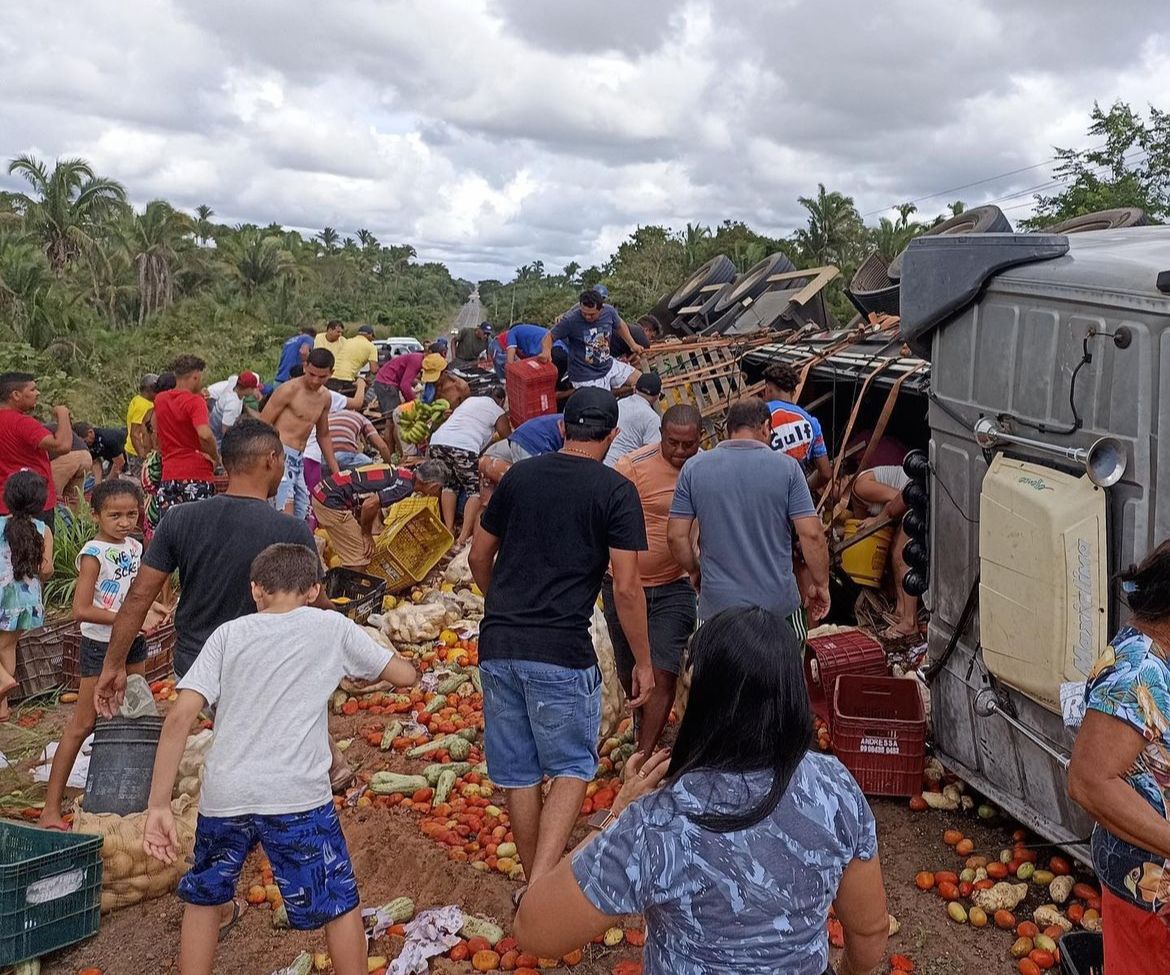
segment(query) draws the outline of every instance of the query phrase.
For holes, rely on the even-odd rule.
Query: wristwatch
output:
[[[605,829],[617,819],[617,815],[610,809],[600,809],[593,813],[587,821],[587,825],[592,829],[601,831]]]

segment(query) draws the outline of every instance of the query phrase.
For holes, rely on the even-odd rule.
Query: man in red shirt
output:
[[[40,395],[33,374],[9,371],[0,375],[0,514],[9,514],[3,500],[3,487],[9,476],[22,469],[28,469],[42,476],[47,483],[48,495],[43,520],[52,530],[56,498],[50,458],[69,452],[73,434],[67,407],[56,406],[57,433],[52,433],[32,416]]]
[[[219,461],[216,443],[210,425],[207,402],[200,393],[205,362],[196,356],[185,355],[179,357],[172,368],[176,383],[175,388],[158,393],[154,401],[154,426],[162,461],[161,480],[157,494],[159,517],[176,505],[214,497],[214,470]]]

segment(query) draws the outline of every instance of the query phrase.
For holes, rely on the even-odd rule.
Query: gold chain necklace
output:
[[[568,446],[564,446],[561,451],[563,453],[569,454],[587,459],[593,459],[589,453],[581,451],[580,449],[574,449]]]

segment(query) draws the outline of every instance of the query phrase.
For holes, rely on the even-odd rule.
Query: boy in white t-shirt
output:
[[[315,554],[299,545],[276,544],[259,553],[251,566],[251,589],[259,612],[227,622],[212,633],[190,670],[178,684],[179,696],[167,717],[157,750],[144,836],[145,852],[166,863],[175,863],[180,851],[170,801],[178,767],[192,722],[207,705],[216,704],[215,736],[206,757],[192,867],[179,884],[178,895],[187,905],[182,928],[180,966],[185,975],[212,972],[218,935],[237,920],[244,906],[233,897],[248,852],[259,842],[270,861],[292,929],[324,928],[334,971],[340,975],[365,975],[366,946],[356,881],[332,797],[326,703],[342,678],[383,679],[398,685],[412,685],[418,676],[410,663],[371,639],[360,627],[337,612],[312,608],[321,584],[321,565]]]
[[[143,493],[134,481],[116,478],[101,482],[93,489],[90,504],[98,528],[95,538],[86,544],[77,557],[77,576],[72,607],[73,618],[80,623],[79,675],[78,698],[53,758],[44,806],[37,824],[44,828],[66,830],[61,807],[67,781],[84,740],[93,730],[96,719],[94,689],[104,662],[112,623],[138,571],[142,553],[142,544],[130,534],[137,530],[143,506]],[[127,673],[144,675],[148,648],[141,633],[132,644],[127,660]],[[145,628],[148,633],[157,625],[162,615],[153,609]]]

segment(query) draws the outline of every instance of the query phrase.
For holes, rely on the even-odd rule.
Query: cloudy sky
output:
[[[312,232],[328,224],[347,234],[368,227],[385,242],[413,242],[421,258],[442,260],[465,277],[508,276],[517,265],[540,257],[549,268],[601,260],[638,224],[743,220],[763,232],[786,235],[803,220],[796,197],[814,193],[818,181],[851,194],[870,221],[892,203],[926,196],[919,209],[932,216],[952,200],[999,201],[1014,220],[1026,215],[1030,189],[1050,181],[1052,146],[1086,146],[1086,118],[1094,100],[1170,105],[1170,29],[1156,0],[1040,0],[592,0],[588,3],[551,0],[60,0],[54,4],[4,3],[0,8],[0,155],[83,156],[126,185],[136,204],[161,196],[184,208],[209,203],[224,222],[278,222]],[[1025,167],[1026,171],[948,193],[942,191]]]

